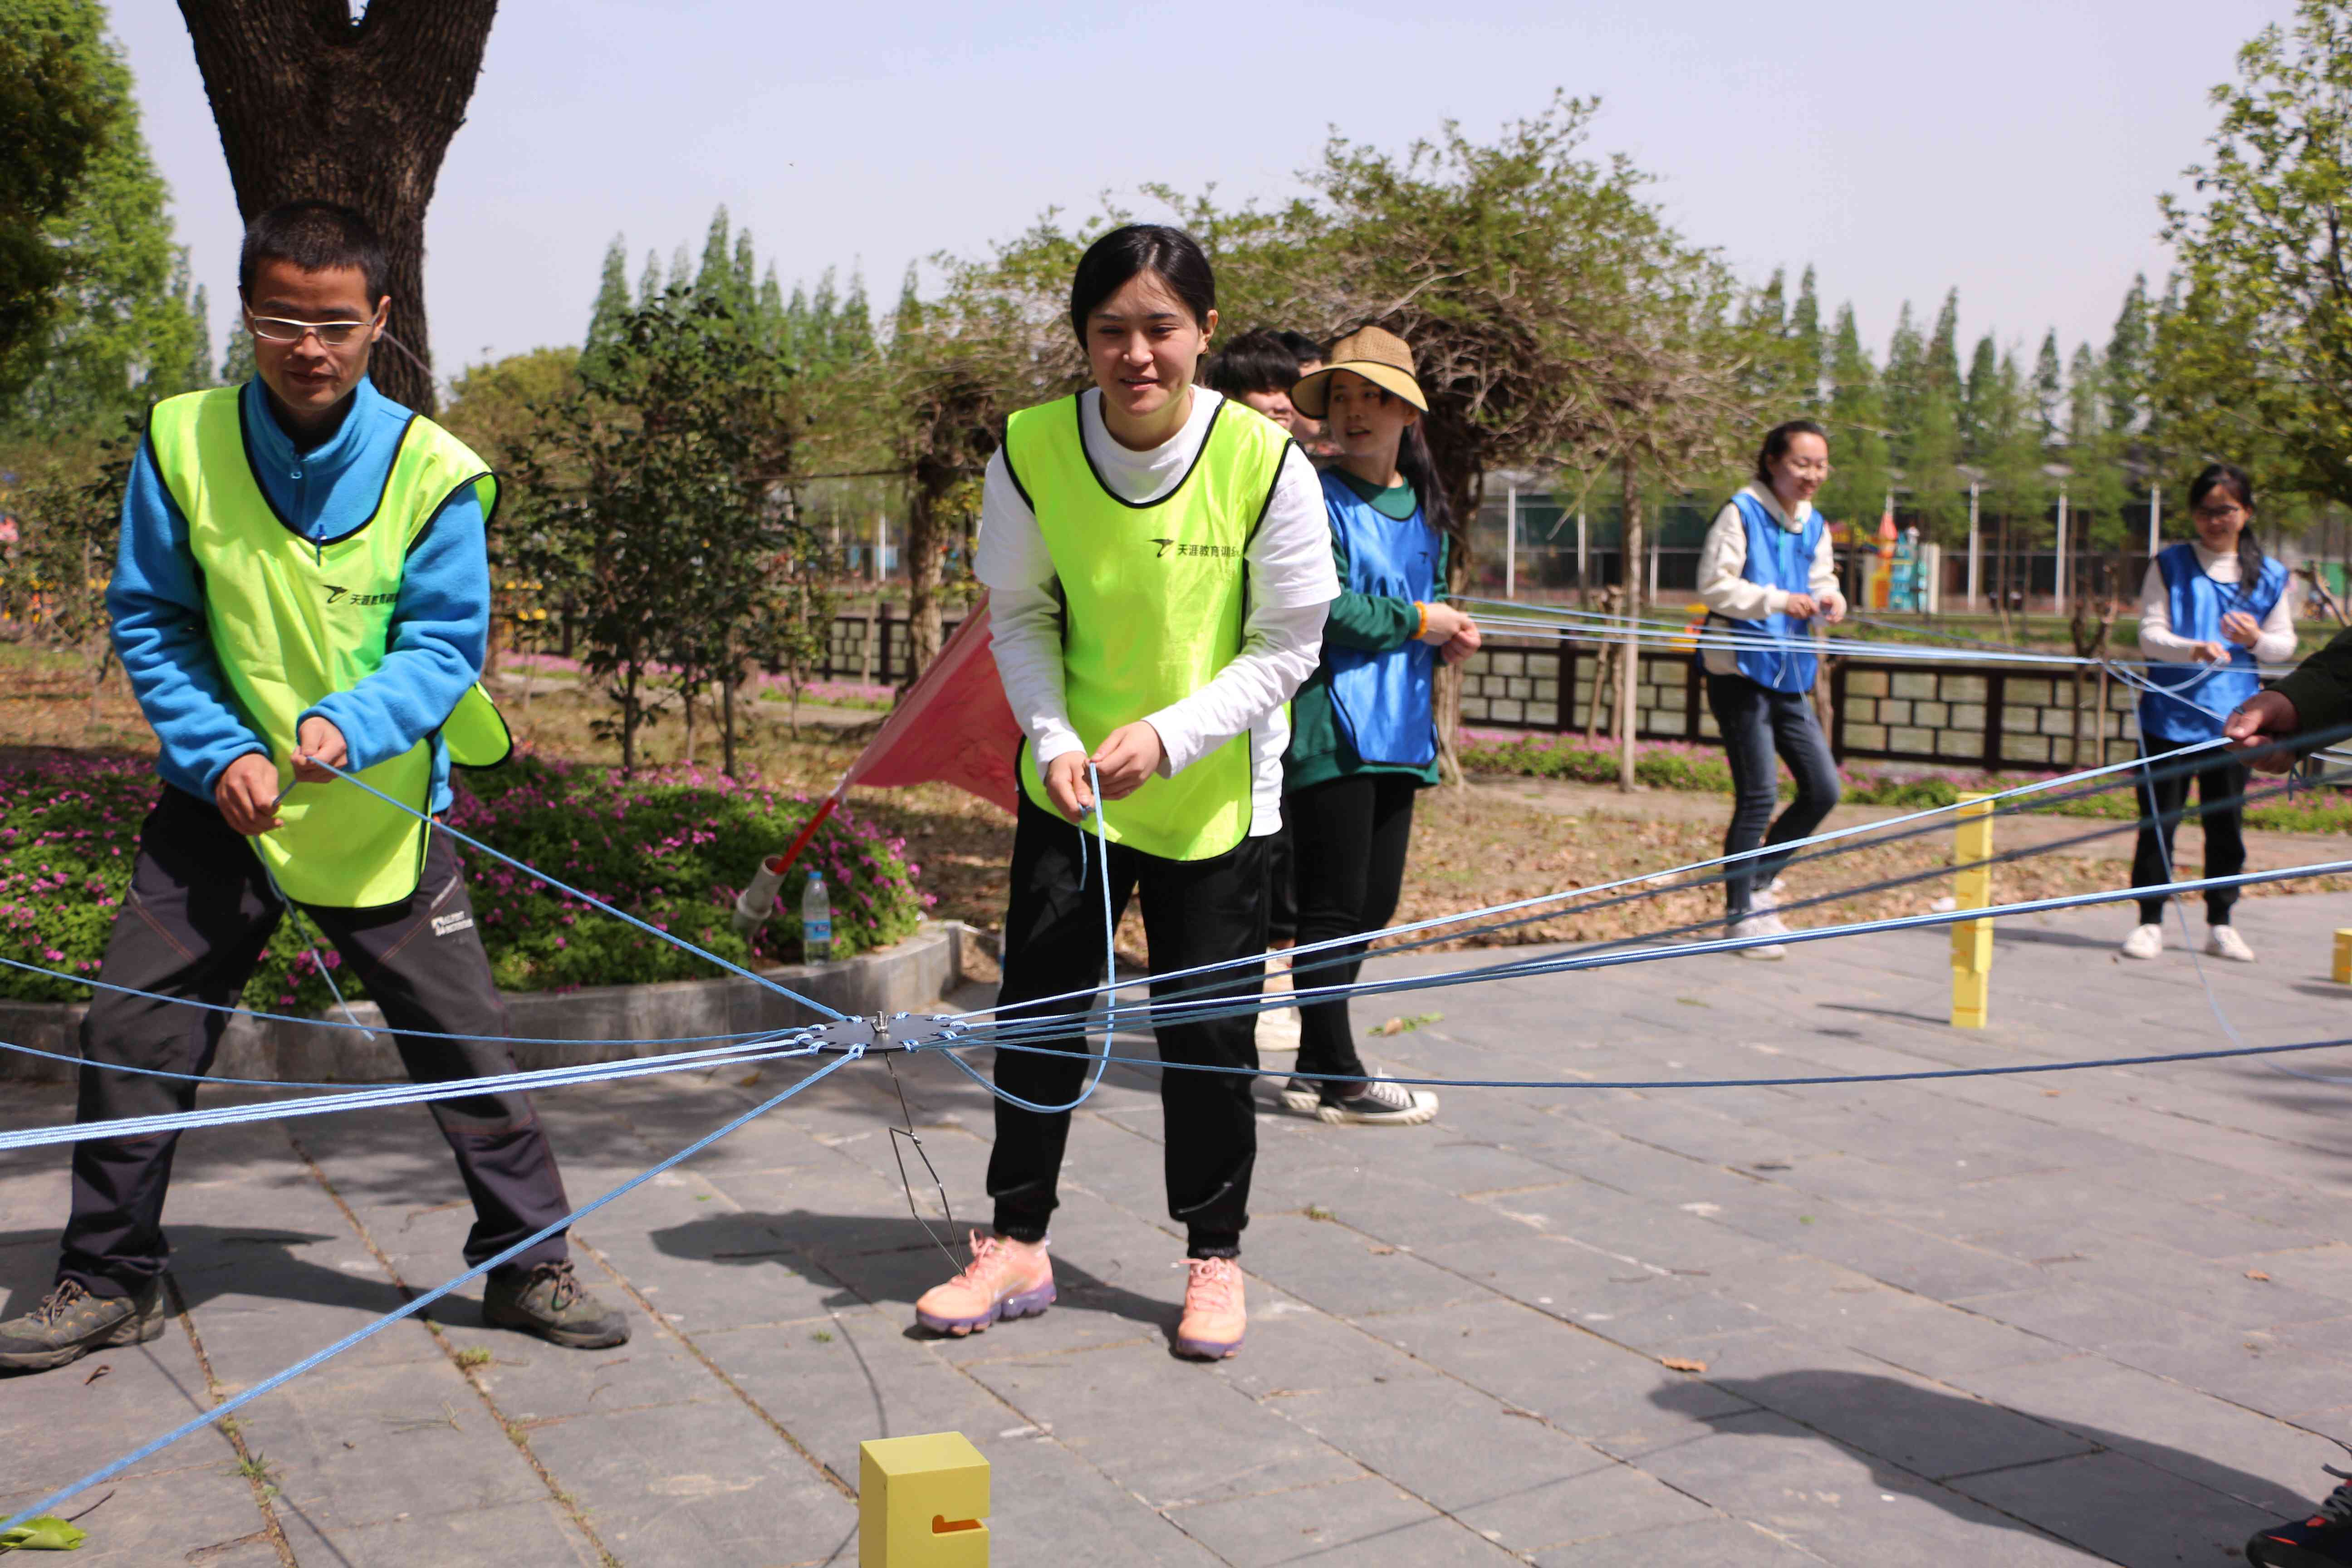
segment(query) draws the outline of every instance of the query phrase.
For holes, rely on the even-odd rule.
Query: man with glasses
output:
[[[245,386],[185,395],[157,405],[129,478],[116,569],[107,592],[115,647],[159,742],[160,799],[148,818],[100,979],[84,1026],[78,1121],[100,1121],[189,1110],[249,975],[289,902],[323,934],[382,1010],[412,1078],[438,1082],[512,1072],[509,1031],[451,843],[415,816],[337,778],[347,771],[422,814],[446,808],[450,763],[487,766],[509,749],[502,721],[477,682],[487,650],[490,594],[484,535],[497,485],[481,460],[437,426],[382,396],[366,377],[371,350],[389,321],[383,247],[358,213],[320,201],[273,208],[247,230],[238,284],[257,373]],[[68,1219],[55,1287],[31,1312],[0,1324],[0,1370],[45,1371],[98,1349],[152,1341],[165,1328],[163,1209],[177,1134],[76,1142]],[[465,1256],[478,1265],[561,1220],[571,1205],[529,1097],[509,1092],[444,1100],[432,1105],[476,1213]],[[627,1323],[581,1286],[559,1230],[488,1275],[484,1318],[573,1349],[622,1344]]]

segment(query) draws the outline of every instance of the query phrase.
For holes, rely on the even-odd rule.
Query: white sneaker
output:
[[[2163,947],[2163,929],[2160,924],[2150,923],[2138,925],[2121,945],[2120,952],[2124,957],[2137,960],[2150,960],[2158,956]]]
[[[1756,910],[1768,912],[1777,910],[1788,892],[1785,878],[1777,878],[1769,886],[1753,890],[1750,902]]]
[[[1735,922],[1729,934],[1737,940],[1786,935],[1786,927],[1769,912],[1751,915]],[[1766,961],[1785,959],[1786,947],[1776,942],[1768,943],[1735,950],[1739,957]]]
[[[2242,963],[2255,963],[2255,954],[2231,925],[2219,924],[2209,927],[2209,938],[2204,952],[2208,955]]]

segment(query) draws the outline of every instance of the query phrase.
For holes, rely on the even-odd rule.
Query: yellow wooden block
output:
[[[962,1434],[950,1432],[862,1442],[859,1470],[859,1568],[986,1568],[989,1559],[990,1464]]]
[[[1961,922],[1952,927],[1952,965],[1955,971],[1981,974],[1989,973],[1992,953],[1992,921],[1986,920]]]
[[[2352,927],[2336,930],[2335,935],[2332,976],[2336,984],[2352,984]]]
[[[1986,1026],[1989,1005],[1990,973],[1983,972],[1968,972],[1956,968],[1954,972],[1954,989],[1949,1026],[1958,1028],[1981,1028]]]

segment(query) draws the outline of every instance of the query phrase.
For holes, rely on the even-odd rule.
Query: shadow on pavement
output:
[[[236,1293],[383,1313],[404,1303],[405,1296],[387,1281],[304,1259],[298,1249],[320,1243],[351,1238],[258,1226],[245,1227],[187,1225],[166,1227],[173,1253],[169,1271],[188,1308],[194,1309],[223,1294]],[[58,1256],[56,1230],[0,1231],[0,1316],[12,1316],[30,1307],[50,1286]]]
[[[950,1255],[914,1220],[824,1215],[798,1209],[788,1213],[716,1215],[650,1233],[660,1251],[679,1258],[787,1268],[816,1285],[845,1289],[837,1305],[864,1304],[908,1308],[922,1292],[945,1280],[964,1263],[961,1233],[950,1237],[945,1226],[932,1226],[952,1249]],[[1170,1303],[1142,1295],[1057,1257],[1054,1265],[1058,1310],[1094,1311],[1155,1327],[1167,1326],[1173,1315]],[[774,1249],[745,1249],[743,1229],[747,1221],[774,1235]]]
[[[1866,1461],[1877,1489],[1927,1500],[1971,1521],[2042,1534],[2015,1513],[2064,1520],[2067,1538],[2099,1551],[2101,1531],[2081,1524],[2082,1495],[2063,1498],[2064,1489],[2080,1484],[2055,1474],[2039,1489],[2034,1473],[2056,1460],[2109,1452],[2145,1463],[2144,1487],[2117,1487],[2116,1473],[2101,1477],[2097,1494],[2102,1510],[2113,1510],[2116,1535],[2145,1534],[2147,1520],[2180,1517],[2185,1542],[2189,1516],[2212,1510],[2183,1496],[2184,1479],[2247,1506],[2249,1531],[2263,1521],[2305,1513],[2313,1503],[2271,1480],[2189,1451],[2069,1418],[2021,1411],[1928,1388],[1897,1378],[1849,1371],[1806,1370],[1750,1378],[1712,1378],[1658,1388],[1649,1397],[1661,1407],[1692,1415],[1724,1434],[1757,1432],[1757,1411],[1722,1412],[1719,1392],[1731,1394],[1809,1429]],[[2333,1447],[2313,1437],[2314,1492],[2329,1484],[2318,1471]],[[2000,1512],[1996,1521],[1979,1506],[1961,1507],[1956,1491],[1981,1494]]]

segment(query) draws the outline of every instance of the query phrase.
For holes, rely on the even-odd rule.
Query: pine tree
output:
[[[2104,361],[2104,374],[2107,396],[2106,426],[2119,437],[2127,437],[2140,427],[2144,416],[2150,368],[2149,356],[2151,331],[2145,275],[2137,274],[2119,311]]]
[[[1828,422],[1832,434],[1832,474],[1821,494],[1820,504],[1826,516],[1856,524],[1878,516],[1888,484],[1889,456],[1885,416],[1876,373],[1860,339],[1851,304],[1838,310],[1830,351]]]
[[[195,284],[190,300],[189,311],[194,330],[194,340],[190,360],[184,374],[186,387],[190,390],[207,388],[216,384],[211,353],[208,291],[204,284]]]
[[[733,298],[747,313],[756,316],[760,281],[760,275],[751,232],[747,228],[737,231],[732,272]]]
[[[805,366],[809,359],[812,338],[812,310],[805,289],[797,282],[784,310],[784,330],[780,346],[788,362],[797,366]]]
[[[693,276],[694,288],[698,297],[730,301],[735,279],[730,216],[723,203],[715,209],[698,266]]]
[[[1958,470],[1960,450],[1958,405],[1950,393],[1937,385],[1919,399],[1917,422],[1909,434],[1909,447],[1904,466],[1912,506],[1927,538],[1949,545],[1965,537],[1965,482]]]
[[[1993,416],[1993,405],[2001,394],[2000,381],[2005,366],[2013,372],[2013,363],[2000,353],[1991,334],[1987,332],[1976,345],[1961,401],[1960,424],[1961,445],[1964,459],[1972,463],[1983,463],[1993,441],[1987,426]]]
[[[1811,411],[1822,407],[1822,385],[1827,366],[1814,268],[1809,264],[1801,276],[1798,295],[1790,315],[1788,331],[1801,403]]]
[[[1949,289],[1941,307],[1926,352],[1925,372],[1929,385],[1956,400],[1962,391],[1957,345],[1958,323],[1958,289]]]
[[[602,374],[608,355],[619,339],[625,319],[632,308],[626,278],[626,257],[625,237],[616,234],[604,255],[600,287],[593,303],[582,353],[582,363]]]
[[[910,261],[903,278],[901,293],[892,313],[890,336],[893,348],[899,349],[911,345],[923,322],[923,307],[918,292],[918,268]]]
[[[755,312],[760,342],[771,352],[789,355],[789,323],[778,277],[772,262],[761,280],[757,295]]]
[[[1885,423],[1890,434],[1892,461],[1906,466],[1909,460],[1910,434],[1917,426],[1919,403],[1927,389],[1924,344],[1914,323],[1910,304],[1906,300],[1898,315],[1882,381]]]
[[[835,364],[850,364],[871,355],[875,346],[875,336],[869,300],[861,268],[854,268],[848,289],[834,324],[829,356]]]
[[[802,341],[802,359],[803,363],[813,366],[831,364],[838,302],[835,268],[827,268],[821,275],[806,314]]]
[[[640,276],[637,295],[637,305],[640,310],[649,310],[660,300],[664,290],[665,283],[659,258],[655,251],[648,249],[645,267]]]
[[[2040,439],[2045,453],[2056,446],[2060,437],[2060,418],[2063,399],[2063,376],[2057,337],[2053,327],[2046,334],[2037,357],[2032,386],[2032,395]]]
[[[240,321],[232,321],[225,345],[221,378],[223,384],[241,385],[254,376],[257,373],[252,340]]]

